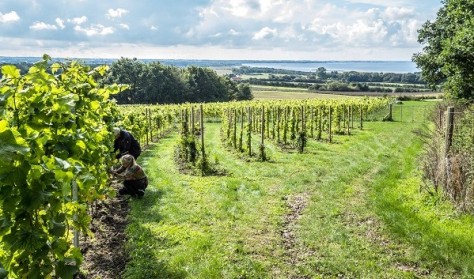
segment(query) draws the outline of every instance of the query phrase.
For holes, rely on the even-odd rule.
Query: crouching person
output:
[[[143,197],[148,184],[147,176],[141,166],[137,164],[133,156],[128,154],[120,157],[121,166],[117,170],[111,169],[110,172],[116,177],[123,180],[123,188],[119,189],[119,195],[130,195],[133,197]]]

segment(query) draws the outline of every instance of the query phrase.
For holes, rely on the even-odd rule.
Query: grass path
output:
[[[474,271],[474,221],[468,216],[456,215],[451,208],[436,197],[429,197],[419,192],[419,176],[416,170],[416,160],[422,146],[413,131],[420,123],[381,123],[366,123],[363,130],[357,130],[350,136],[336,136],[333,144],[310,141],[305,154],[282,152],[278,147],[268,144],[269,162],[248,161],[225,149],[219,139],[219,125],[206,124],[206,142],[211,161],[216,161],[230,173],[226,176],[198,177],[180,174],[176,169],[173,159],[177,135],[168,136],[144,153],[141,162],[150,177],[150,184],[144,199],[133,201],[127,233],[129,237],[128,248],[131,260],[124,274],[124,278],[468,278]]]

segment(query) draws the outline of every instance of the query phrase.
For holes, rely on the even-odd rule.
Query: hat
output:
[[[118,137],[120,133],[120,128],[116,127],[114,127],[113,130],[115,137]]]

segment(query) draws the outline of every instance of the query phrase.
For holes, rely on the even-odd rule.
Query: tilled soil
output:
[[[123,197],[110,198],[93,205],[91,209],[92,220],[90,226],[91,231],[95,235],[88,237],[82,237],[80,243],[81,252],[83,253],[84,260],[81,266],[82,273],[75,278],[80,279],[99,278],[104,279],[111,278],[115,279],[120,278],[125,268],[128,258],[125,248],[126,239],[125,232],[129,210],[128,200],[127,196]]]

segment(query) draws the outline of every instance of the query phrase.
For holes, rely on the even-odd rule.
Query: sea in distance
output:
[[[165,65],[170,65],[180,67],[192,66],[215,68],[228,68],[245,66],[267,68],[290,70],[305,72],[315,72],[318,68],[322,67],[329,71],[333,71],[344,72],[348,71],[365,72],[400,73],[414,73],[420,71],[412,61],[321,61],[299,60],[206,60],[184,59],[137,59],[146,63],[159,62]],[[110,65],[118,59],[100,58],[59,58],[52,61],[58,61],[77,60],[89,65]],[[31,63],[39,61],[41,57],[8,57],[0,56],[0,64],[8,64]]]

